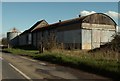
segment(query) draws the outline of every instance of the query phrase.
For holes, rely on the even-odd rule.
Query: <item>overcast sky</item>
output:
[[[58,20],[65,20],[74,18],[78,17],[79,14],[84,15],[88,15],[94,13],[104,13],[108,15],[113,18],[116,22],[117,24],[118,20],[118,2],[46,2],[48,3],[42,2],[3,2],[2,5],[2,22],[3,34],[4,34],[8,31],[14,27],[15,27],[21,31],[25,31],[24,30],[29,28],[39,20],[45,19],[48,23],[51,23],[58,22]]]

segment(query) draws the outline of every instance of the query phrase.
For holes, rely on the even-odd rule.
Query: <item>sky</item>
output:
[[[14,27],[16,27],[18,30],[23,31],[30,28],[33,25],[38,21],[44,19],[50,24],[53,23],[58,22],[60,20],[66,20],[78,17],[79,13],[82,16],[91,14],[92,13],[104,13],[108,15],[113,18],[116,22],[116,23],[119,21],[117,21],[119,17],[118,16],[118,2],[2,2],[2,35],[6,34],[6,32],[11,30]],[[1,36],[1,32],[0,34]]]
[[[118,2],[120,0],[2,0],[0,1],[7,2],[29,2],[27,1],[32,2]]]

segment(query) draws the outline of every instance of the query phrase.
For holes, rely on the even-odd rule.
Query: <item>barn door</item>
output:
[[[94,29],[93,29],[91,33],[92,34],[91,37],[92,38],[91,41],[92,44],[91,45],[92,49],[97,48],[101,47],[100,46],[100,30]]]
[[[82,42],[81,40],[82,44],[82,49],[91,49],[91,30],[83,29],[82,30]]]

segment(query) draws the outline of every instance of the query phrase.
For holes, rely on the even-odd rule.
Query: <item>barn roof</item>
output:
[[[82,20],[87,16],[85,16],[81,17],[72,19],[59,22],[51,24],[48,25],[41,28],[37,28],[39,29],[33,30],[35,31],[48,28],[48,29],[51,28],[52,28],[64,25],[71,23],[80,22],[81,21],[82,23]],[[33,32],[33,31],[32,31],[32,32]]]
[[[41,20],[36,23],[29,29],[27,30],[30,31],[34,29],[34,28],[42,22],[45,21],[47,23],[45,20]]]
[[[32,27],[27,30],[26,30],[22,33],[20,35],[30,32],[34,29],[37,27],[35,26],[38,26],[41,22],[45,21],[47,23],[45,20],[41,20],[37,22],[32,26]]]
[[[116,26],[117,25],[115,21],[109,16],[105,14],[101,13],[96,13],[86,16],[85,20],[84,18],[83,21],[83,23],[86,19],[87,20],[90,22],[85,21],[88,23],[95,24],[99,24],[112,25]]]
[[[61,26],[68,24],[77,23],[77,22],[81,23],[84,22],[94,24],[101,24],[110,25],[114,25],[116,27],[117,24],[116,23],[112,18],[105,14],[101,13],[95,13],[90,15],[84,16],[77,18],[72,19],[59,22],[48,25],[41,28],[39,28],[35,30],[34,31],[42,30],[47,29],[49,29]],[[88,20],[88,21],[87,22],[87,20]],[[103,22],[103,20],[104,20],[104,21]],[[32,32],[33,32],[33,31],[32,31]]]
[[[33,28],[30,30],[28,31],[33,31],[40,28],[45,27],[44,25],[40,25],[39,24],[37,25]],[[46,24],[45,25],[49,25],[48,24],[45,20],[41,20],[41,22],[40,23],[44,21]]]

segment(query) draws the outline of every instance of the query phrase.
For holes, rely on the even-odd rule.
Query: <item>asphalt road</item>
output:
[[[9,63],[4,60],[2,62],[2,79],[26,79],[12,67],[10,63]]]
[[[2,80],[3,81],[14,81],[18,80],[21,81],[29,81],[27,80],[26,80],[24,76],[23,76],[13,67],[11,63],[7,62],[6,60],[2,58],[2,55],[0,51],[0,81]]]
[[[3,59],[2,64],[2,78],[4,79],[7,81],[9,81],[5,79],[11,79],[10,81],[18,81],[18,80],[23,81],[24,78],[24,80],[41,81],[66,81],[66,80],[61,80],[62,79],[67,79],[67,80],[68,81],[99,81],[97,80],[101,81],[102,80],[107,81],[111,81],[111,80],[105,77],[99,76],[98,75],[89,73],[74,69],[67,67],[61,66],[54,64],[49,63],[41,61],[34,60],[30,58],[16,55],[14,55],[7,53],[3,53],[2,55]]]

